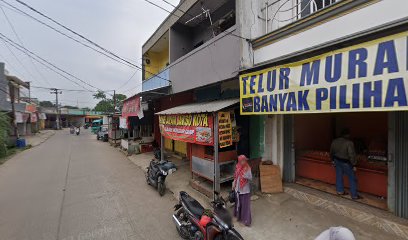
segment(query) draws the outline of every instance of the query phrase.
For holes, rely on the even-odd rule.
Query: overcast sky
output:
[[[141,49],[143,44],[166,17],[168,13],[142,0],[22,0],[43,13],[78,32],[104,47],[133,62],[141,64]],[[65,70],[101,89],[116,89],[123,84],[137,71],[135,75],[129,83],[117,91],[130,96],[141,90],[141,72],[113,61],[61,35],[31,19],[12,10],[1,0],[0,5],[4,10],[24,44],[26,48],[46,59]],[[39,74],[28,57],[14,48],[10,47],[19,60],[19,62],[6,47],[4,42],[0,39],[0,62],[6,62],[6,68],[12,75],[16,75],[25,81],[31,81],[33,86],[40,86],[70,89],[81,89],[80,87],[56,74],[35,62]],[[97,101],[92,98],[92,93],[84,92],[70,92],[64,91],[60,98],[63,105],[75,105],[93,107]],[[0,32],[18,43],[17,39],[0,8]],[[55,95],[51,95],[49,90],[32,88],[32,95],[42,100],[55,100]],[[46,22],[55,27],[57,26],[19,4],[14,0],[3,0]],[[169,10],[173,8],[161,0],[149,0]],[[176,5],[180,0],[167,0]]]

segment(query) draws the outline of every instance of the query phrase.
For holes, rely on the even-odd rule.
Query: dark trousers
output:
[[[348,176],[350,184],[350,188],[351,196],[352,198],[356,198],[358,197],[357,188],[357,179],[353,170],[353,166],[350,163],[335,159],[336,175],[336,190],[339,194],[344,192],[344,186],[343,177],[344,175]]]

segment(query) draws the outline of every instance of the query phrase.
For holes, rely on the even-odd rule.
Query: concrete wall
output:
[[[168,31],[179,19],[178,17],[172,14],[169,14],[169,15],[156,30],[143,46],[142,49],[143,54],[147,52],[160,38],[160,37]],[[185,12],[195,4],[199,0],[182,0],[184,1],[180,1],[180,5],[176,8],[180,10],[180,11],[177,11],[176,15],[180,16],[180,12]]]
[[[259,64],[263,62],[290,54],[312,47],[318,46],[324,43],[328,43],[345,36],[351,36],[356,33],[404,18],[408,17],[407,4],[407,0],[384,0],[380,1],[375,1],[371,4],[343,15],[314,27],[260,48],[254,50],[254,64]]]
[[[181,24],[175,24],[170,30],[170,63],[172,63],[192,50],[194,45],[193,42],[193,34],[190,28],[187,27]]]
[[[172,80],[173,92],[175,93],[184,91],[206,85],[233,78],[237,76],[240,66],[240,53],[239,49],[240,39],[224,32],[177,60],[170,65],[170,79]],[[236,35],[235,27],[226,31],[227,32],[233,31]]]

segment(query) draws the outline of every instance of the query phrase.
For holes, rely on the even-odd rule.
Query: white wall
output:
[[[321,45],[322,43],[326,43],[342,37],[355,34],[359,32],[397,20],[408,16],[408,0],[382,0],[372,4],[317,26],[261,48],[254,50],[253,56],[254,64],[259,64],[263,62],[283,56],[312,47]]]

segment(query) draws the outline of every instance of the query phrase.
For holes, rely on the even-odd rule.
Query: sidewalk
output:
[[[37,133],[34,135],[29,136],[25,136],[27,146],[30,145],[33,147],[37,146],[44,142],[49,138],[55,134],[55,130],[41,130],[41,131]]]
[[[269,195],[258,194],[259,198],[252,202],[252,213],[253,221],[251,227],[245,227],[238,223],[235,223],[235,227],[242,235],[246,239],[267,240],[265,239],[284,240],[293,240],[297,239],[308,240],[313,240],[319,233],[332,226],[342,226],[350,228],[358,240],[369,240],[378,239],[385,240],[389,239],[396,240],[402,239],[367,224],[358,222],[348,217],[346,217],[297,199],[287,193]],[[189,162],[176,159],[170,159],[175,163],[178,168],[177,172],[167,178],[166,182],[167,188],[174,196],[177,200],[179,191],[183,190],[187,192],[199,201],[206,207],[210,206],[209,199],[192,188],[189,183],[191,176],[189,168]],[[145,171],[153,157],[151,153],[142,154],[129,156],[128,159]]]

